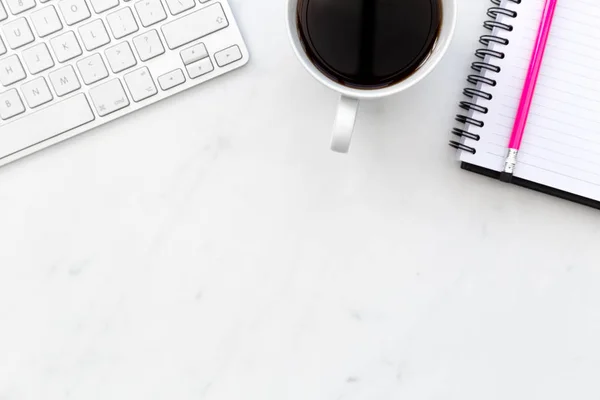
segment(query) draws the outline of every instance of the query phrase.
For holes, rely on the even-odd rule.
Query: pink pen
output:
[[[517,157],[521,144],[537,82],[553,19],[558,0],[546,0],[542,18],[538,32],[536,41],[524,86],[521,97],[508,148],[508,154],[505,162],[505,166],[501,176],[501,181],[510,182],[513,176],[517,161]]]

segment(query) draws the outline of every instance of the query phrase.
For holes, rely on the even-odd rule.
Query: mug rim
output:
[[[442,28],[433,52],[421,67],[410,76],[399,82],[385,88],[373,89],[361,89],[348,87],[332,80],[321,72],[309,59],[302,45],[298,34],[296,13],[298,0],[287,0],[287,26],[288,36],[295,54],[298,59],[307,71],[318,81],[327,87],[339,93],[348,97],[360,99],[369,99],[385,97],[405,91],[418,83],[430,74],[444,57],[453,39],[456,27],[457,17],[457,0],[442,0],[443,10]]]

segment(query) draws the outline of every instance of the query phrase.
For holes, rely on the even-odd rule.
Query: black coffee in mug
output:
[[[352,88],[365,89],[378,89],[393,85],[403,80],[419,69],[429,56],[434,48],[442,23],[442,0],[298,0],[297,23],[302,44],[306,53],[313,63],[321,72],[334,81]]]

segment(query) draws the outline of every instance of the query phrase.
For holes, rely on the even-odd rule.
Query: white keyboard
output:
[[[225,0],[0,0],[0,166],[98,126],[184,90],[231,71],[247,63],[249,55],[230,8]]]

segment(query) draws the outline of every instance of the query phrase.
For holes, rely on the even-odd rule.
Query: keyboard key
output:
[[[225,28],[229,25],[221,5],[217,3],[189,14],[169,23],[165,24],[161,29],[169,48],[174,49],[195,40]]]
[[[167,5],[172,15],[176,15],[188,10],[194,7],[195,5],[195,1],[193,0],[166,0]]]
[[[31,74],[36,74],[43,71],[48,69],[54,66],[54,62],[47,47],[45,43],[40,43],[28,49],[27,49],[22,53],[25,64]]]
[[[138,26],[131,10],[129,7],[126,7],[108,15],[107,20],[112,33],[115,39],[120,39],[139,30]]]
[[[156,57],[164,53],[165,50],[160,39],[158,34],[156,30],[152,30],[133,38],[133,42],[139,57],[142,61],[146,61]]]
[[[7,23],[3,27],[1,27],[10,48],[16,49],[34,41],[34,37],[30,27],[26,19],[24,18],[20,18]]]
[[[118,6],[119,4],[119,0],[90,0],[91,3],[93,8],[96,13],[101,13],[108,10]]]
[[[89,85],[108,77],[109,74],[104,63],[100,54],[97,53],[89,57],[83,59],[77,62],[77,66],[79,70],[83,80],[85,84]]]
[[[159,76],[158,81],[160,86],[163,91],[165,91],[184,83],[185,81],[185,77],[181,69],[176,69],[166,74]]]
[[[91,17],[90,11],[85,1],[86,0],[61,0],[59,3],[59,7],[67,25],[73,25]]]
[[[57,60],[62,63],[72,59],[81,55],[82,54],[82,50],[77,39],[73,31],[69,31],[54,38],[52,38],[50,42]]]
[[[128,42],[123,42],[115,46],[106,49],[105,54],[112,71],[116,73],[120,72],[136,65],[137,63],[134,55]]]
[[[51,105],[41,110],[2,126],[2,133],[0,136],[0,159],[19,151],[32,145],[38,143],[86,124],[94,120],[94,115],[88,103],[84,94],[79,94],[68,99]]]
[[[130,104],[122,85],[119,79],[114,79],[101,85],[94,87],[89,92],[96,110],[100,116],[104,116],[124,108]]]
[[[25,108],[19,95],[16,89],[12,89],[0,94],[0,119],[6,120],[18,115],[24,112]],[[2,134],[4,134],[4,125],[2,128]]]
[[[110,42],[110,39],[107,32],[103,22],[99,19],[98,19],[91,22],[81,26],[79,29],[79,33],[82,39],[84,46],[88,52],[96,49]]]
[[[50,5],[32,13],[31,18],[33,25],[39,37],[44,37],[49,35],[58,31],[63,27],[59,17],[54,7]]]
[[[30,108],[35,108],[48,102],[52,100],[53,98],[47,83],[43,77],[39,77],[34,80],[26,83],[21,86],[21,90],[24,96],[26,101]]]
[[[0,39],[0,55],[6,54],[7,50],[1,38]]]
[[[12,14],[15,15],[19,14],[36,6],[35,0],[6,0],[8,6]]]
[[[142,0],[135,3],[135,8],[142,24],[145,28],[146,27],[150,26],[167,18],[167,16],[160,0]]]
[[[143,67],[125,75],[124,79],[132,98],[136,102],[138,102],[155,95],[158,92],[151,75],[147,67]]]
[[[209,57],[195,62],[186,66],[187,72],[191,79],[194,79],[213,71],[214,67]]]
[[[200,43],[193,46],[183,50],[180,53],[180,55],[184,64],[190,64],[204,58],[208,57],[208,53],[204,44]]]
[[[2,4],[2,2],[0,2],[0,21],[2,21],[7,18],[8,18],[8,16],[4,7]]]
[[[81,86],[73,68],[71,65],[69,65],[64,67],[50,73],[49,75],[50,81],[57,95],[61,97],[74,91],[78,90]]]
[[[242,54],[239,47],[235,45],[214,54],[216,62],[219,67],[223,67],[241,59],[242,59]]]
[[[11,56],[4,58],[0,60],[0,83],[5,86],[15,83],[26,78],[26,74],[20,61],[17,55],[11,55]]]

